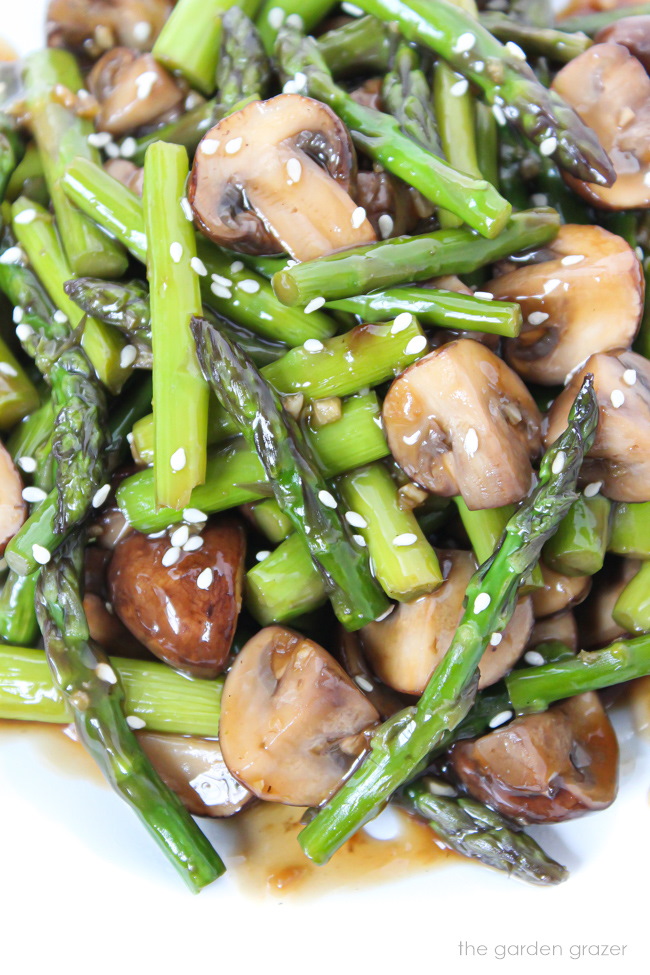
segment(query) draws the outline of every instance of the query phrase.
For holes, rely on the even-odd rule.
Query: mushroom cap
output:
[[[570,650],[578,651],[578,629],[575,617],[571,610],[566,610],[554,615],[535,622],[528,641],[527,649],[533,649],[543,643],[554,640],[563,642]]]
[[[563,383],[566,376],[592,353],[628,347],[636,335],[642,314],[645,287],[641,265],[635,252],[624,239],[596,226],[565,225],[561,227],[555,240],[543,249],[541,262],[520,267],[493,280],[485,288],[500,300],[517,301],[521,306],[524,324],[520,335],[505,342],[505,355],[510,365],[527,381],[549,386]]]
[[[143,54],[125,47],[116,47],[105,53],[95,64],[87,79],[89,90],[99,103],[100,107],[95,122],[97,129],[116,135],[120,135],[151,124],[179,106],[187,94],[187,90],[183,83],[176,79],[149,54]]]
[[[402,693],[420,696],[432,674],[447,653],[463,612],[463,605],[468,584],[477,568],[476,560],[472,552],[452,550],[438,552],[445,582],[435,591],[408,603],[400,603],[386,619],[368,624],[359,631],[362,649],[373,670],[385,684]],[[511,670],[525,648],[533,623],[532,603],[529,597],[520,601],[498,645],[486,649],[479,664],[479,689],[490,686]]]
[[[539,564],[545,586],[532,592],[533,607],[535,619],[543,619],[557,614],[583,601],[587,596],[591,587],[591,576],[567,576],[547,567],[541,560]]]
[[[384,170],[374,171],[359,171],[357,178],[356,202],[365,209],[369,220],[378,238],[396,236],[413,233],[422,216],[416,207],[417,202],[411,189],[405,183]],[[389,233],[382,233],[380,218],[389,216],[392,222]]]
[[[0,441],[0,557],[3,553],[8,543],[19,530],[27,518],[27,505],[22,496],[23,484],[22,478],[9,453]]]
[[[284,93],[266,101],[255,101],[221,120],[205,134],[197,149],[188,186],[188,198],[201,231],[215,242],[240,252],[258,254],[288,251],[296,260],[308,260],[338,249],[375,241],[375,234],[366,217],[360,213],[350,194],[354,192],[356,176],[356,158],[350,135],[341,120],[326,105],[308,97]]]
[[[612,23],[598,31],[594,38],[594,44],[614,43],[625,47],[645,68],[646,72],[650,72],[650,15],[626,17]]]
[[[606,562],[602,571],[595,576],[590,594],[577,613],[582,647],[588,650],[604,647],[625,635],[627,631],[613,620],[614,607],[622,591],[642,567],[642,561],[635,559],[610,557]]]
[[[115,179],[116,179],[137,196],[142,197],[144,181],[144,168],[137,166],[129,160],[120,158],[116,159],[108,159],[104,164],[105,171]]]
[[[425,489],[440,496],[461,495],[470,510],[498,507],[521,500],[530,489],[532,477],[531,458],[539,454],[541,414],[522,380],[503,361],[480,343],[470,339],[461,339],[442,346],[406,369],[392,384],[383,404],[383,418],[389,445],[394,458],[410,478]]]
[[[123,45],[145,51],[150,50],[174,6],[173,0],[50,0],[46,15],[48,46],[82,50],[87,56],[96,57],[115,44]],[[98,28],[105,34],[105,39],[97,33]]]
[[[224,686],[219,735],[224,759],[234,776],[261,799],[293,805],[315,806],[326,800],[337,790],[367,746],[365,732],[378,721],[377,711],[334,659],[319,645],[280,625],[263,629],[247,642],[235,659]]]
[[[594,45],[562,68],[553,81],[553,89],[576,110],[585,123],[594,130],[616,171],[616,180],[610,188],[584,182],[564,173],[564,178],[569,186],[595,206],[612,209],[645,208],[650,207],[650,181],[644,182],[650,170],[650,79],[643,66],[627,49],[619,44],[607,43]]]
[[[554,401],[548,415],[548,424],[544,438],[547,445],[551,444],[566,427],[569,410],[585,376],[590,373],[594,375],[594,385],[599,407],[599,419],[594,443],[584,460],[581,472],[581,483],[602,482],[602,493],[608,498],[618,501],[637,502],[650,500],[650,362],[642,356],[630,351],[593,354],[573,377],[565,389]]]
[[[525,715],[475,741],[457,743],[450,751],[450,761],[454,772],[471,795],[518,822],[527,824],[561,822],[609,806],[616,796],[618,771],[618,745],[615,733],[597,695],[591,692],[559,702],[543,713]]]

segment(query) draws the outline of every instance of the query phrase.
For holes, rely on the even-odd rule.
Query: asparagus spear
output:
[[[453,797],[438,795],[429,788],[430,780],[423,778],[409,785],[396,796],[396,803],[427,821],[440,839],[457,852],[531,883],[542,885],[555,885],[567,879],[567,870],[547,855],[536,842],[516,825],[478,801],[467,797]]]
[[[233,6],[223,16],[220,58],[217,67],[216,77],[218,96],[218,113],[221,118],[233,111],[241,109],[249,101],[265,97],[270,81],[270,64],[257,29],[247,14],[239,6]]]
[[[35,610],[35,593],[38,580],[38,572],[22,576],[10,570],[7,575],[0,596],[0,636],[4,642],[25,646],[31,645],[38,639],[39,633]]]
[[[345,23],[341,26],[319,35],[317,41],[319,49],[334,77],[364,74],[372,75],[385,73],[389,68],[393,49],[399,37],[390,24],[386,24],[374,17],[365,16]]]
[[[421,69],[418,53],[410,46],[402,41],[398,47],[393,58],[390,72],[385,75],[382,88],[382,100],[387,110],[398,122],[402,131],[417,143],[437,156],[445,158],[438,134],[436,118],[434,114],[430,87],[425,75]]]
[[[594,134],[558,95],[544,88],[524,61],[512,53],[469,15],[445,0],[438,0],[434,6],[422,0],[362,0],[358,5],[367,12],[383,19],[396,21],[405,38],[430,48],[480,89],[489,104],[493,106],[500,120],[507,121],[570,173],[580,179],[606,186],[613,184],[615,174],[611,163]]]
[[[630,503],[619,502],[612,505],[612,511],[609,542],[607,547],[610,552],[630,558],[650,559],[650,502]]]
[[[67,258],[72,269],[77,274],[87,274],[110,278],[121,276],[126,269],[127,259],[123,249],[116,241],[110,239],[71,204],[61,188],[61,179],[67,163],[75,156],[82,156],[96,163],[100,161],[99,151],[89,144],[88,137],[93,131],[92,123],[75,113],[74,107],[66,107],[60,93],[66,90],[74,95],[82,86],[83,81],[73,55],[61,49],[46,48],[28,56],[25,63],[25,83],[30,123],[41,158]]]
[[[37,591],[37,611],[53,682],[73,715],[79,737],[115,790],[128,803],[191,889],[196,892],[220,876],[225,869],[219,857],[177,797],[162,782],[149,763],[129,726],[124,712],[125,694],[118,675],[101,649],[90,640],[80,592],[80,578],[83,556],[83,545],[79,536],[73,536],[42,571]]]
[[[592,43],[587,35],[579,31],[571,33],[549,27],[536,27],[517,22],[509,15],[491,11],[483,11],[479,18],[480,23],[496,38],[506,44],[510,42],[518,45],[528,54],[545,57],[554,62],[565,63],[584,52]]]
[[[278,544],[285,540],[292,532],[292,525],[290,520],[280,508],[275,499],[270,499],[250,504],[244,507],[247,517],[254,525],[256,529],[273,543]]]
[[[616,602],[612,615],[615,622],[627,632],[632,633],[645,633],[650,632],[650,562],[644,562],[639,570],[621,592]]]
[[[23,146],[17,132],[16,120],[0,111],[0,204],[3,200],[11,177],[18,165],[23,154]]]
[[[269,56],[273,54],[277,36],[280,29],[283,25],[295,26],[308,33],[327,16],[329,12],[335,5],[335,0],[264,0],[257,16],[256,23],[265,48]]]
[[[145,721],[148,730],[206,737],[217,737],[223,679],[207,680],[188,677],[155,660],[140,660],[112,657],[109,662],[124,688],[125,700],[124,707],[125,713]],[[0,718],[51,723],[69,723],[73,717],[73,710],[67,706],[64,695],[54,686],[44,651],[14,646],[0,646]]]
[[[443,160],[405,135],[395,118],[355,102],[345,90],[336,85],[315,41],[302,35],[296,28],[283,27],[277,36],[276,53],[284,80],[299,78],[308,94],[329,105],[349,128],[356,147],[419,191],[432,202],[449,210],[485,237],[494,238],[502,230],[511,212],[511,207],[486,180],[477,180],[448,166]]]
[[[475,110],[476,146],[478,167],[485,179],[500,188],[498,166],[498,144],[499,138],[496,120],[488,106],[481,102],[476,102],[474,106]]]
[[[51,438],[55,415],[51,397],[45,394],[41,405],[36,409],[19,424],[15,428],[7,443],[7,447],[12,457],[21,469],[23,459],[27,457],[27,464],[31,467],[30,463],[39,447]]]
[[[445,156],[451,165],[477,179],[481,179],[483,175],[478,164],[475,125],[475,108],[473,95],[466,80],[441,59],[435,66],[434,73],[433,92],[436,116],[442,148]],[[442,209],[437,216],[442,227],[457,227],[462,225],[462,221],[454,214]]]
[[[450,229],[412,237],[399,237],[299,264],[274,273],[272,284],[277,297],[287,305],[306,305],[318,296],[329,300],[345,298],[447,274],[466,274],[494,261],[524,249],[541,246],[554,238],[559,228],[559,217],[552,209],[542,208],[514,214],[500,235],[493,240],[487,240],[466,229]]]
[[[327,601],[327,588],[311,557],[309,549],[303,537],[297,532],[288,537],[269,555],[250,569],[246,576],[246,605],[252,616],[263,626],[278,622],[288,622],[316,609]]]
[[[514,505],[508,505],[497,508],[489,509],[469,510],[461,496],[456,496],[454,500],[464,528],[479,564],[483,563],[494,553],[500,542],[507,525],[515,510]],[[520,595],[543,587],[544,583],[539,566],[535,566],[530,576],[521,587]]]
[[[562,17],[558,23],[563,32],[582,32],[592,37],[602,29],[624,18],[650,15],[650,4],[640,4],[638,5],[624,5],[580,14],[570,17]]]
[[[356,629],[384,613],[388,604],[371,575],[367,555],[352,541],[348,527],[337,509],[337,503],[328,488],[306,439],[292,417],[283,410],[278,396],[264,380],[251,362],[222,335],[204,320],[193,318],[192,329],[200,362],[204,373],[221,402],[236,421],[250,446],[256,450],[273,490],[277,502],[304,538],[325,582],[337,617],[349,629]]]
[[[517,590],[538,560],[543,545],[576,498],[575,485],[584,454],[593,443],[598,417],[597,401],[593,389],[593,377],[587,376],[571,410],[567,429],[549,449],[542,460],[538,484],[508,523],[501,545],[492,557],[479,568],[468,586],[466,607],[448,652],[432,676],[418,704],[398,713],[382,725],[372,737],[370,754],[302,832],[298,838],[306,855],[318,863],[326,862],[346,839],[378,812],[391,795],[406,781],[447,732],[457,726],[471,708],[476,692],[478,663],[493,633],[504,629],[516,606]]]
[[[27,145],[24,155],[11,174],[5,190],[5,199],[10,202],[14,202],[19,196],[25,196],[45,206],[49,204],[49,192],[46,185],[42,161],[36,144],[32,142]]]
[[[577,500],[560,524],[556,533],[546,544],[543,555],[544,563],[557,572],[571,576],[593,575],[602,569],[608,542],[611,504],[603,495],[586,499],[583,494]]]
[[[39,395],[34,385],[3,339],[0,336],[0,430],[7,431],[14,427],[16,423],[35,410],[39,404]]]

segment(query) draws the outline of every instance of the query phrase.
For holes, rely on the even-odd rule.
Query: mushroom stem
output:
[[[544,563],[555,571],[570,576],[594,575],[602,569],[608,542],[611,504],[608,499],[599,495],[586,499],[583,494],[577,500],[560,524],[556,533],[546,544],[543,554]]]
[[[637,558],[645,560],[650,558],[650,502],[629,503],[625,502],[612,504],[612,511],[609,542],[607,547],[607,551],[629,558]]]
[[[648,633],[650,629],[650,562],[644,562],[634,577],[627,584],[617,599],[612,615],[614,621],[628,633]]]

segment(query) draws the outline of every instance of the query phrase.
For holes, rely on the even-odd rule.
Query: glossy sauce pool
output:
[[[227,832],[233,847],[233,856],[228,858],[229,870],[246,893],[255,896],[269,894],[284,899],[294,894],[302,898],[346,887],[355,888],[383,883],[460,860],[460,856],[444,847],[427,825],[400,811],[396,811],[397,835],[387,839],[376,839],[363,830],[349,840],[326,866],[318,867],[305,858],[296,841],[303,809],[272,803],[259,803],[232,818],[220,821],[220,827]],[[0,738],[26,736],[37,745],[40,758],[62,777],[83,778],[110,789],[96,765],[80,744],[66,735],[63,726],[19,721],[0,720]]]

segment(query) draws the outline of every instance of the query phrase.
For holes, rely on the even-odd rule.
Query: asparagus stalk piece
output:
[[[388,604],[371,575],[367,555],[353,542],[348,528],[337,508],[337,502],[327,487],[307,440],[291,416],[284,411],[278,396],[264,380],[253,364],[224,337],[204,320],[193,318],[192,329],[202,369],[217,396],[237,423],[250,447],[255,449],[273,489],[276,501],[291,520],[295,530],[302,535],[325,583],[338,619],[349,629],[357,629],[384,613]]]
[[[123,249],[116,241],[110,239],[71,204],[62,189],[61,180],[67,164],[75,156],[82,156],[96,163],[100,162],[99,152],[88,143],[88,136],[93,133],[92,123],[78,115],[72,106],[66,106],[60,92],[66,90],[73,95],[82,87],[83,81],[73,55],[61,49],[46,48],[28,56],[25,63],[26,97],[32,131],[40,154],[47,183],[68,261],[75,274],[87,274],[110,278],[121,276],[126,269],[127,259]]]
[[[7,443],[7,447],[13,459],[21,466],[21,459],[28,458],[28,462],[34,458],[35,453],[42,444],[51,438],[55,415],[53,404],[50,396],[45,396],[42,404],[20,423],[15,428]]]
[[[397,795],[396,800],[399,805],[426,820],[439,838],[458,853],[537,885],[555,885],[567,879],[568,874],[565,868],[547,855],[538,844],[519,827],[478,801],[468,797],[453,797],[438,795],[431,791],[426,778],[412,783]]]
[[[24,156],[13,170],[6,187],[5,199],[13,203],[19,196],[25,196],[45,206],[49,204],[49,192],[46,185],[42,161],[37,146],[32,142],[27,145]]]
[[[472,330],[516,338],[522,328],[521,307],[516,303],[488,300],[478,297],[441,290],[405,286],[328,302],[326,308],[355,314],[366,322],[382,322],[396,318],[399,314],[407,312],[417,317],[422,326],[441,328]]]
[[[10,570],[6,578],[0,594],[0,636],[4,642],[25,646],[33,644],[38,638],[39,632],[35,609],[35,595],[39,572],[22,576]]]
[[[420,192],[435,204],[451,211],[482,235],[490,239],[496,237],[503,228],[511,212],[510,204],[484,179],[478,180],[454,169],[434,154],[406,136],[395,118],[355,102],[345,90],[336,85],[315,41],[291,27],[283,27],[278,34],[276,52],[284,79],[303,78],[306,93],[329,105],[349,128],[357,148]]]
[[[466,607],[447,654],[434,672],[417,705],[407,708],[384,723],[372,737],[370,754],[302,832],[299,840],[306,855],[318,863],[326,862],[347,838],[378,812],[393,792],[412,776],[419,765],[449,730],[453,730],[471,709],[476,692],[478,663],[493,633],[503,629],[514,612],[518,588],[537,562],[543,545],[576,498],[575,486],[584,454],[593,443],[598,416],[592,376],[587,376],[570,413],[567,429],[549,449],[542,459],[538,484],[509,521],[501,545],[492,557],[479,568],[468,586]]]
[[[46,655],[54,684],[72,713],[79,737],[117,793],[128,803],[190,888],[196,892],[220,876],[225,869],[219,857],[177,797],[160,779],[145,756],[127,722],[124,688],[101,648],[90,640],[80,593],[80,575],[82,570],[83,548],[79,537],[73,537],[42,571],[37,591],[37,612],[44,639]]]
[[[3,339],[0,336],[0,430],[6,431],[12,429],[18,422],[38,408],[39,404],[39,395],[34,385]]]
[[[374,75],[378,74],[383,75],[389,68],[393,49],[398,39],[398,34],[392,28],[390,24],[386,24],[374,17],[365,16],[346,23],[318,36],[317,41],[320,51],[334,77],[363,74]]]
[[[268,56],[273,55],[278,32],[283,25],[295,26],[308,33],[325,18],[331,9],[336,5],[334,0],[264,0],[257,16],[256,24]]]
[[[585,33],[578,31],[571,33],[549,27],[537,27],[518,22],[508,15],[493,11],[483,11],[479,18],[480,22],[492,35],[505,44],[509,42],[519,45],[527,54],[548,58],[552,62],[565,63],[582,54],[593,43]]]
[[[223,116],[240,109],[249,101],[264,98],[269,86],[271,72],[269,60],[265,52],[259,33],[250,18],[239,6],[233,6],[223,15],[222,24],[221,50],[216,75],[219,108],[218,115]]]
[[[646,559],[650,558],[650,502],[632,503],[621,503],[612,504],[611,528],[608,546],[608,551],[630,558]]]
[[[576,178],[607,186],[613,183],[615,174],[610,161],[595,135],[560,97],[542,86],[524,60],[512,53],[467,13],[445,0],[438,0],[434,6],[423,0],[361,0],[359,6],[367,12],[386,20],[396,21],[404,38],[430,48],[480,89],[500,120],[507,121]]]
[[[612,615],[615,622],[629,633],[645,633],[650,632],[650,562],[646,561],[620,594],[616,602]]]
[[[449,159],[443,152],[437,129],[437,120],[433,110],[431,90],[425,74],[421,69],[418,55],[414,48],[403,42],[398,47],[392,60],[391,70],[384,78],[382,89],[382,100],[388,112],[396,119],[402,131],[417,143],[437,156]]]
[[[208,388],[199,368],[189,323],[191,316],[201,314],[202,308],[198,277],[190,264],[196,256],[195,236],[181,206],[188,172],[187,153],[183,147],[164,143],[156,143],[148,150],[145,162],[144,211],[146,232],[149,243],[147,264],[150,286],[153,365],[155,457],[154,464],[156,500],[159,505],[179,509],[187,505],[192,489],[205,479],[208,395]]]
[[[399,237],[299,264],[274,273],[272,283],[275,294],[285,305],[304,305],[318,297],[324,297],[327,301],[354,296],[448,274],[466,274],[492,262],[524,249],[541,246],[554,238],[559,228],[559,217],[553,209],[541,208],[514,214],[500,235],[495,240],[487,240],[467,229],[449,229],[412,237]]]
[[[0,204],[4,199],[10,180],[20,161],[23,154],[23,145],[17,133],[16,121],[3,112],[0,112]]]
[[[292,532],[292,525],[290,520],[280,508],[274,498],[244,506],[247,516],[255,526],[258,531],[264,535],[274,544],[278,544],[285,540]]]
[[[474,106],[475,110],[476,144],[478,167],[484,178],[494,185],[500,188],[498,165],[498,129],[495,117],[486,104],[477,101]]]
[[[223,678],[208,680],[189,678],[158,662],[112,657],[109,662],[124,688],[126,713],[144,720],[149,731],[217,738]],[[15,646],[0,646],[0,718],[51,723],[69,723],[73,718],[73,712],[67,705],[64,697],[55,686],[43,651]]]
[[[498,547],[508,523],[515,511],[515,505],[509,505],[492,509],[469,510],[462,497],[456,496],[454,501],[473,550],[479,564],[486,562]],[[544,584],[539,566],[535,566],[530,576],[522,586],[520,592],[520,596],[536,589],[543,588]]]
[[[248,571],[245,584],[246,604],[251,615],[263,626],[278,622],[286,622],[313,611],[327,601],[327,588],[311,557],[309,549],[303,537],[297,532],[287,538],[268,556]]]
[[[574,576],[593,575],[602,568],[608,543],[611,503],[603,495],[585,499],[583,494],[577,500],[560,524],[556,533],[546,544],[543,555],[544,563],[552,569],[565,575]]]
[[[562,17],[559,21],[559,25],[564,32],[582,32],[592,37],[605,27],[621,19],[636,16],[645,16],[650,15],[650,4],[639,4],[637,5],[624,5],[580,14],[570,17]]]
[[[484,178],[478,164],[475,125],[475,113],[474,98],[467,81],[444,61],[437,61],[434,71],[433,92],[435,111],[442,148],[445,157],[453,167],[478,179]],[[463,222],[458,216],[443,209],[437,216],[442,227],[460,227]]]

